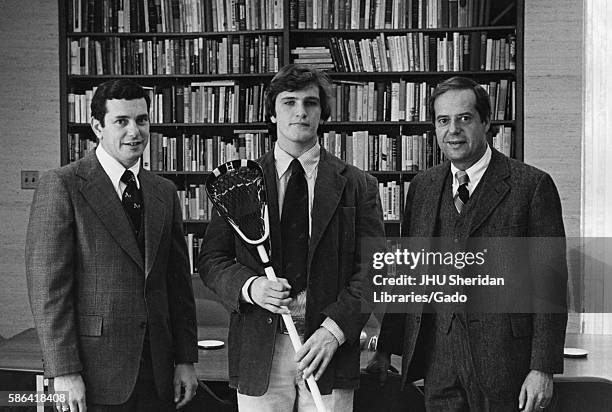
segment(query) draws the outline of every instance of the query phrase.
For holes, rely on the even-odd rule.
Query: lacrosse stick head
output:
[[[256,161],[242,159],[227,162],[215,168],[208,177],[205,185],[207,194],[220,214],[230,225],[242,240],[251,245],[258,245],[263,243],[269,235],[269,229],[265,182],[262,168]]]

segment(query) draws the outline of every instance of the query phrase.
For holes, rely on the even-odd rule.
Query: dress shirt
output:
[[[109,178],[120,200],[122,200],[123,191],[125,190],[126,184],[120,180],[126,169],[123,165],[122,165],[114,158],[99,144],[96,149],[96,155],[103,169]],[[140,186],[138,175],[140,168],[140,162],[138,161],[129,169],[134,175],[138,189]]]
[[[488,144],[486,150],[482,157],[472,166],[465,170],[469,178],[469,181],[467,187],[470,197],[478,185],[490,163],[492,152]],[[451,161],[451,171],[453,178],[453,184],[452,188],[453,192],[453,197],[456,195],[459,187],[459,183],[456,177],[456,172],[460,171]]]

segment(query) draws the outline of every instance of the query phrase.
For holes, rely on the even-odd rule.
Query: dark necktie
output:
[[[138,188],[134,174],[130,170],[126,170],[120,180],[125,183],[126,187],[122,196],[122,203],[125,210],[131,221],[135,233],[137,234],[140,229],[142,205],[142,196],[141,192]]]
[[[454,198],[455,207],[459,213],[461,213],[465,205],[469,199],[469,191],[467,187],[469,182],[469,178],[468,174],[464,171],[458,171],[455,175],[459,184],[458,188],[457,193]]]
[[[306,288],[307,275],[306,271],[309,241],[308,196],[308,188],[302,164],[295,158],[290,165],[292,173],[288,183],[284,198],[281,221],[281,234],[283,255],[282,264],[283,274],[287,279],[292,287],[291,292],[292,297]]]

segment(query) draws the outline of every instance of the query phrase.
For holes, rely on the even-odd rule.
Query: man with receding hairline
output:
[[[567,313],[473,313],[440,311],[435,313],[386,314],[381,327],[377,353],[367,369],[381,373],[381,379],[385,379],[391,352],[403,356],[402,374],[404,384],[424,377],[426,407],[428,411],[447,411],[498,412],[522,410],[528,412],[544,410],[551,400],[553,388],[552,375],[563,371],[563,350]],[[402,224],[402,237],[450,238],[458,241],[470,238],[521,237],[565,238],[558,192],[550,176],[544,172],[516,160],[510,159],[489,146],[486,135],[491,126],[491,112],[489,96],[483,88],[472,80],[461,77],[453,77],[439,84],[431,95],[430,107],[438,144],[449,161],[415,175],[408,191]],[[559,291],[560,306],[564,308],[567,283],[567,266],[564,258],[559,258],[555,280],[559,283],[548,287]],[[558,256],[565,256],[564,246],[558,250]]]

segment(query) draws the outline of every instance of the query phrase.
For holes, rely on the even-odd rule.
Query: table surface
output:
[[[563,374],[555,375],[555,380],[562,381],[599,381],[612,383],[612,335],[593,335],[567,334],[565,347],[573,347],[585,349],[589,352],[587,358],[565,358],[564,364],[565,370]],[[0,370],[4,370],[28,372],[42,372],[42,356],[35,329],[28,329],[0,343]],[[221,340],[226,343],[222,348],[209,350],[199,349],[199,361],[196,365],[196,373],[201,380],[214,381],[227,381],[227,327],[198,326],[198,340],[211,339]],[[362,368],[366,365],[372,352],[362,352],[361,360]]]

